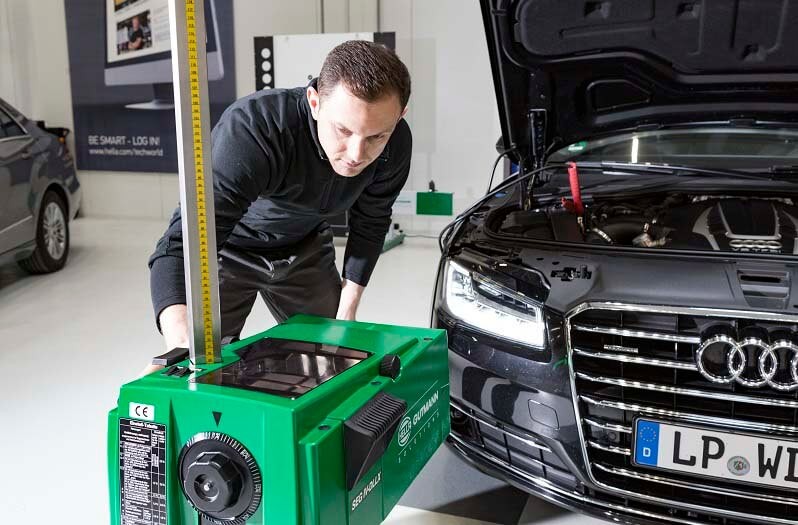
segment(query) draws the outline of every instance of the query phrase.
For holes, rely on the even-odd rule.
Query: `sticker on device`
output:
[[[154,421],[155,417],[155,407],[151,405],[142,404],[131,402],[129,404],[129,417],[133,418],[146,420],[150,421]]]

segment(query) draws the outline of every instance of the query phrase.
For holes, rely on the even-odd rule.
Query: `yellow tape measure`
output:
[[[200,292],[202,304],[202,322],[204,331],[205,363],[214,363],[214,349],[213,326],[211,303],[211,283],[209,267],[207,222],[206,213],[206,183],[204,175],[204,163],[201,122],[198,52],[198,41],[196,35],[195,0],[185,0],[189,72],[189,81],[191,97],[192,128],[198,221],[200,284]]]

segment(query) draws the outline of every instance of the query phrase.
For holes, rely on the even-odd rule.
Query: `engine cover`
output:
[[[667,247],[675,249],[696,249],[737,252],[752,252],[790,254],[798,253],[798,247],[795,242],[798,223],[798,208],[786,199],[740,198],[710,198],[696,197],[692,203],[672,208],[663,214],[657,222],[669,230]]]

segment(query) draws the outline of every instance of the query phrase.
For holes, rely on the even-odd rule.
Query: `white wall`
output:
[[[320,0],[292,0],[288,1],[274,0],[234,0],[234,20],[236,75],[237,94],[240,98],[251,93],[255,90],[253,38],[257,36],[264,36],[278,34],[299,34],[319,32],[321,25]]]
[[[30,118],[46,120],[54,126],[72,126],[72,113],[63,0],[0,0],[0,50],[0,77],[5,78],[0,84],[0,95]]]
[[[414,84],[408,117],[414,136],[414,156],[408,189],[423,191],[433,179],[439,190],[455,192],[455,211],[462,210],[484,191],[495,155],[494,144],[500,132],[483,28],[478,3],[459,0],[382,0],[378,7],[377,0],[325,0],[323,14],[321,0],[234,0],[234,8],[237,95],[243,96],[254,90],[253,36],[320,32],[322,24],[327,32],[394,30],[397,34],[397,51],[410,70]],[[50,125],[73,127],[63,0],[0,0],[0,95],[33,119],[45,119]],[[78,173],[84,189],[84,211],[85,215],[159,218],[168,217],[178,200],[176,175],[82,171]],[[401,218],[400,223],[410,232],[435,233],[448,219]]]
[[[14,67],[11,35],[9,24],[9,9],[6,0],[0,0],[0,96],[4,96],[4,98],[16,98],[15,76],[12,72]]]
[[[413,91],[410,102],[408,120],[413,131],[414,147],[411,176],[407,189],[425,192],[431,179],[439,191],[454,192],[455,214],[463,210],[485,191],[496,154],[494,144],[501,133],[479,3],[459,0],[382,0],[380,8],[380,30],[397,32],[397,52],[411,71]],[[409,223],[407,229],[418,233],[436,233],[451,219],[414,217],[411,221],[402,218],[401,223]]]

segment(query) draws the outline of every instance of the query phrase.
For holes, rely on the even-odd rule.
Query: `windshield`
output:
[[[555,152],[547,159],[551,164],[569,161],[620,162],[682,165],[686,166],[758,171],[767,170],[775,166],[798,166],[798,130],[791,129],[707,127],[699,129],[659,130],[614,135],[594,140],[578,142]]]

